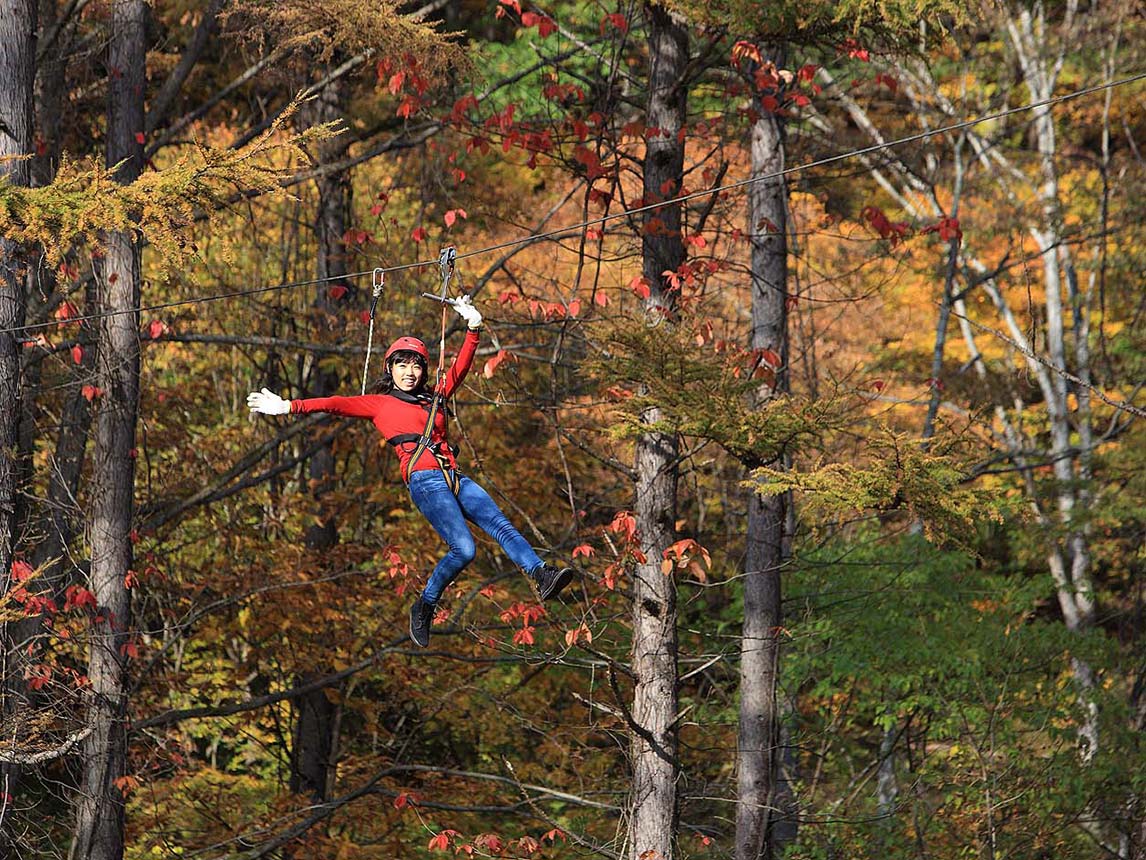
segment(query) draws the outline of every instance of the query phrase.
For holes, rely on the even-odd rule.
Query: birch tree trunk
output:
[[[674,856],[678,811],[676,785],[679,766],[677,751],[677,645],[675,580],[661,571],[660,560],[673,539],[676,514],[678,440],[671,434],[647,432],[638,439],[636,451],[636,517],[646,562],[637,566],[634,576],[632,662],[635,680],[630,749],[633,779],[628,838],[630,860],[671,860]],[[650,88],[647,114],[648,138],[644,162],[643,201],[647,204],[677,196],[683,178],[684,146],[678,135],[685,123],[687,100],[685,73],[688,56],[688,34],[684,22],[659,5],[645,5],[649,26]],[[642,237],[643,274],[650,287],[649,308],[650,324],[671,325],[675,299],[668,290],[664,272],[677,270],[684,260],[680,204],[674,204],[644,213]],[[657,409],[650,409],[642,418],[650,425],[661,419]]]
[[[777,695],[781,617],[781,570],[783,566],[788,497],[753,495],[749,501],[745,566],[743,586],[744,611],[740,655],[737,775],[736,860],[753,860],[778,856],[775,827],[778,804],[780,716]],[[782,176],[753,183],[748,190],[748,234],[751,240],[752,318],[751,348],[771,351],[781,358],[771,385],[764,386],[758,395],[761,402],[788,389],[787,274],[787,188]],[[760,108],[761,114],[751,129],[752,177],[761,177],[784,170],[785,150],[781,118]]]
[[[1064,531],[1063,539],[1051,541],[1048,560],[1066,627],[1076,633],[1092,626],[1095,612],[1088,534],[1078,520],[1089,504],[1093,438],[1089,408],[1080,408],[1072,420],[1069,398],[1073,393],[1080,404],[1086,404],[1091,374],[1087,326],[1069,242],[1064,242],[1062,208],[1059,196],[1056,127],[1050,107],[1044,106],[1033,108],[1033,125],[1038,147],[1040,179],[1037,192],[1042,208],[1042,221],[1028,230],[1038,246],[1043,265],[1045,301],[1045,333],[1049,371],[1044,369],[1039,377],[1050,429],[1050,457],[1054,472],[1058,524]],[[1047,24],[1044,7],[1039,3],[1032,9],[1024,7],[1009,11],[1006,24],[1032,103],[1051,98],[1064,60],[1065,46],[1052,57],[1045,52]],[[1088,763],[1098,750],[1098,710],[1091,694],[1095,681],[1092,668],[1077,656],[1071,661],[1087,714],[1080,729],[1080,750],[1083,761]],[[1073,365],[1069,371],[1084,383],[1073,390],[1066,378],[1068,354],[1068,323],[1064,306],[1064,292],[1073,314]],[[1063,43],[1067,41],[1077,9],[1077,0],[1066,3]],[[1074,432],[1079,444],[1071,444]]]
[[[12,330],[25,324],[25,262],[21,247],[0,236],[0,595],[10,589],[17,514],[18,487],[18,435],[20,419],[21,387],[20,334]],[[34,0],[0,0],[0,157],[26,155],[32,151],[34,62],[37,9]],[[0,639],[3,660],[0,693],[3,697],[0,718],[5,722],[27,708],[17,653],[21,624],[7,624]],[[17,185],[29,185],[30,173],[28,160],[0,161],[0,180]],[[7,764],[0,767],[0,791],[6,795],[15,792],[15,767]],[[8,830],[0,832],[0,852],[9,853]]]
[[[82,772],[72,857],[87,860],[120,860],[124,850],[124,778],[126,774],[127,666],[132,608],[126,578],[132,564],[132,532],[135,440],[139,387],[140,248],[130,232],[107,233],[103,259],[97,277],[100,293],[96,383],[102,391],[96,413],[89,529],[91,544],[91,588],[100,609],[91,629],[88,674],[91,685],[87,723],[91,732],[83,747]],[[147,5],[143,0],[114,0],[111,6],[109,48],[107,165],[124,164],[113,176],[117,182],[129,183],[140,174],[144,147],[136,136],[144,130],[145,40]]]

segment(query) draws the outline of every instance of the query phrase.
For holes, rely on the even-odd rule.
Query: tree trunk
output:
[[[753,496],[749,502],[744,582],[744,613],[740,659],[740,694],[738,736],[738,796],[736,830],[736,860],[771,858],[778,854],[775,842],[780,779],[780,710],[777,697],[781,622],[781,571],[785,554],[786,496]],[[788,389],[787,274],[787,190],[783,177],[751,184],[748,194],[749,234],[751,238],[752,310],[751,348],[771,351],[781,358],[773,380],[758,393],[760,402]],[[775,114],[763,111],[753,126],[751,145],[753,177],[780,172],[786,166],[782,122]]]
[[[329,799],[333,788],[337,742],[337,709],[324,690],[317,690],[295,701],[295,721],[292,741],[290,787],[293,792],[308,795],[319,801]],[[341,171],[318,178],[318,209],[315,221],[317,252],[317,277],[325,281],[319,284],[316,305],[320,311],[319,318],[337,321],[337,301],[329,297],[330,279],[344,276],[349,270],[345,234],[350,225],[352,190],[349,172]],[[336,481],[335,463],[330,443],[320,448],[306,465],[308,480],[315,502],[315,522],[306,529],[305,542],[309,549],[319,552],[335,545],[338,540],[338,521],[324,508],[323,497]],[[344,117],[345,86],[337,81],[319,94],[305,117],[307,125],[333,121]],[[337,370],[315,366],[307,388],[307,396],[324,397],[336,394],[340,385],[340,375]],[[319,163],[335,162],[345,155],[347,135],[322,143],[318,155]],[[298,683],[305,684],[322,674],[320,666],[316,675],[301,675]],[[314,432],[321,435],[325,428],[319,425]]]
[[[24,324],[25,302],[24,292],[25,264],[22,248],[0,236],[0,595],[10,588],[19,491],[18,480],[18,438],[21,396],[21,361],[19,335],[14,329]],[[0,157],[26,155],[32,150],[33,101],[36,7],[34,0],[0,0]],[[0,640],[3,660],[0,693],[3,697],[0,718],[5,722],[26,709],[22,671],[18,671],[16,650],[21,624],[6,625]],[[29,185],[30,172],[27,160],[0,161],[0,179],[16,185]],[[10,795],[15,790],[15,766],[3,765],[0,769],[0,791]],[[0,852],[9,853],[7,828],[0,837]]]
[[[127,663],[131,640],[131,605],[126,579],[132,564],[132,532],[135,437],[139,388],[139,360],[140,248],[131,232],[109,232],[97,278],[101,292],[96,381],[101,390],[96,413],[89,526],[92,552],[90,579],[99,610],[91,628],[88,674],[91,683],[88,725],[91,732],[84,745],[73,857],[79,860],[120,860],[124,850],[124,804],[126,765]],[[143,0],[113,0],[110,18],[107,165],[124,164],[114,175],[117,182],[129,183],[139,175],[143,158],[142,145],[135,136],[144,129],[145,37],[147,6]]]
[[[676,509],[678,441],[674,435],[648,432],[638,439],[636,453],[636,517],[646,562],[637,566],[634,576],[632,666],[635,678],[631,748],[633,775],[632,812],[629,823],[629,856],[634,860],[670,860],[674,855],[678,813],[676,785],[679,768],[677,753],[677,646],[675,581],[660,570],[660,561],[674,537]],[[647,125],[661,133],[649,135],[644,164],[644,203],[676,197],[683,181],[684,145],[678,136],[686,119],[686,84],[684,77],[688,56],[688,34],[684,24],[661,6],[648,5],[650,66],[650,89]],[[675,204],[645,213],[643,237],[643,274],[650,286],[649,311],[659,324],[670,325],[675,296],[668,291],[664,271],[676,271],[684,260],[680,205]],[[654,408],[643,416],[646,423],[656,422],[660,416]]]
[[[17,465],[16,461],[20,395],[20,354],[19,335],[11,330],[24,324],[24,261],[21,247],[0,236],[0,575],[7,587],[15,538],[14,529],[18,489],[16,485]],[[34,33],[36,22],[36,5],[30,0],[0,0],[0,157],[26,155],[31,151],[34,66]],[[27,160],[0,161],[0,175],[6,183],[29,185],[30,173]]]
[[[1072,308],[1082,305],[1069,245],[1063,238],[1063,220],[1057,173],[1057,136],[1054,116],[1048,106],[1033,108],[1033,127],[1037,142],[1041,179],[1037,192],[1042,206],[1042,223],[1028,229],[1040,249],[1043,264],[1047,361],[1052,371],[1039,376],[1049,422],[1051,445],[1048,453],[1053,466],[1059,523],[1066,537],[1051,542],[1048,560],[1066,626],[1073,632],[1081,632],[1094,624],[1094,591],[1087,528],[1076,520],[1090,503],[1092,429],[1089,409],[1079,409],[1072,421],[1069,399],[1072,392],[1084,403],[1082,389],[1073,392],[1064,374],[1067,369],[1067,330],[1063,302],[1064,282]],[[1043,7],[1037,6],[1033,12],[1025,7],[1011,12],[1006,23],[1032,103],[1051,98],[1063,60],[1063,47],[1055,57],[1045,50],[1047,24]],[[1098,750],[1098,714],[1093,692],[1095,681],[1093,670],[1083,659],[1074,657],[1071,666],[1088,714],[1079,730],[1082,762],[1089,763]],[[1085,325],[1076,326],[1073,374],[1086,382],[1092,377]],[[1063,43],[1067,42],[1077,10],[1077,0],[1066,3]]]

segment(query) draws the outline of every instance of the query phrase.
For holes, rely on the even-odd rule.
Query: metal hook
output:
[[[439,260],[440,274],[442,282],[441,300],[444,302],[448,293],[448,288],[449,282],[453,273],[456,259],[456,249],[452,246],[447,246],[441,250]]]
[[[372,291],[373,297],[370,312],[370,319],[373,320],[378,302],[383,292],[385,276],[385,270],[380,267],[373,269],[372,278]]]

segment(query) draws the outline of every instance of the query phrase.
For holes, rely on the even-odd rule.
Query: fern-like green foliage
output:
[[[990,492],[966,482],[970,471],[952,440],[934,440],[926,447],[917,439],[894,433],[882,428],[873,428],[875,434],[866,438],[864,466],[837,462],[822,462],[810,468],[785,470],[763,466],[753,471],[748,485],[758,493],[769,496],[798,491],[803,519],[810,523],[838,520],[845,515],[900,511],[921,524],[925,537],[935,543],[965,543],[961,536],[969,536],[978,521],[985,517],[1002,521]]]
[[[650,430],[713,441],[752,471],[748,486],[761,495],[800,492],[802,517],[812,526],[875,513],[899,512],[919,522],[929,540],[959,542],[983,516],[999,518],[993,492],[969,481],[974,453],[961,438],[940,436],[927,442],[892,430],[869,414],[867,395],[840,388],[817,398],[773,393],[775,370],[766,363],[769,355],[706,339],[704,319],[684,317],[676,322],[650,326],[637,319],[622,319],[599,329],[603,350],[585,365],[618,403],[612,434],[630,439]],[[849,463],[838,459],[847,450]]]
[[[842,0],[838,2],[786,2],[762,4],[756,0],[716,0],[700,3],[690,0],[672,0],[666,6],[696,22],[726,28],[729,32],[742,34],[747,38],[804,46],[827,45],[849,38],[858,38],[867,46],[883,49],[904,47],[941,36],[947,26],[966,20],[966,5],[944,0]]]
[[[170,166],[147,170],[131,184],[122,185],[111,179],[115,171],[95,161],[79,162],[64,159],[54,181],[45,187],[27,188],[0,181],[0,233],[17,242],[41,245],[50,264],[56,265],[70,249],[81,242],[98,249],[105,231],[136,231],[158,254],[161,269],[170,274],[194,253],[187,235],[192,224],[215,214],[248,194],[284,193],[280,182],[309,160],[304,147],[338,132],[336,124],[317,125],[297,134],[287,134],[283,129],[299,105],[295,103],[266,131],[241,149],[227,149],[196,144]]]
[[[676,324],[649,325],[638,319],[625,318],[602,328],[604,350],[586,366],[619,401],[614,435],[631,438],[648,431],[676,433],[716,442],[749,468],[775,461],[786,453],[803,448],[818,450],[823,434],[845,427],[850,420],[845,397],[826,397],[815,401],[795,396],[768,396],[776,376],[759,355],[732,345],[713,343],[701,333],[706,329],[702,319],[682,319]],[[647,412],[654,407],[660,411],[659,418],[651,423]]]

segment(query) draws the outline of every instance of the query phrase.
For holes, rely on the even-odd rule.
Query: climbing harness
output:
[[[372,301],[369,314],[369,328],[365,362],[362,380],[362,394],[365,395],[366,391],[375,319],[376,309],[384,288],[385,272],[384,268],[378,267],[373,270],[372,279]]]
[[[439,357],[433,396],[424,430],[411,457],[407,462],[409,466],[414,465],[428,447],[436,459],[446,481],[456,496],[459,489],[459,482],[456,470],[449,469],[449,460],[437,445],[431,445],[431,438],[435,419],[444,399],[443,394],[445,346],[447,319],[447,306],[455,303],[448,295],[448,287],[453,274],[456,260],[456,249],[451,246],[442,249],[439,258],[439,269],[441,281],[441,291],[438,295],[423,293],[423,296],[439,301],[442,305],[442,312]],[[409,474],[403,474],[403,479],[409,484]]]

